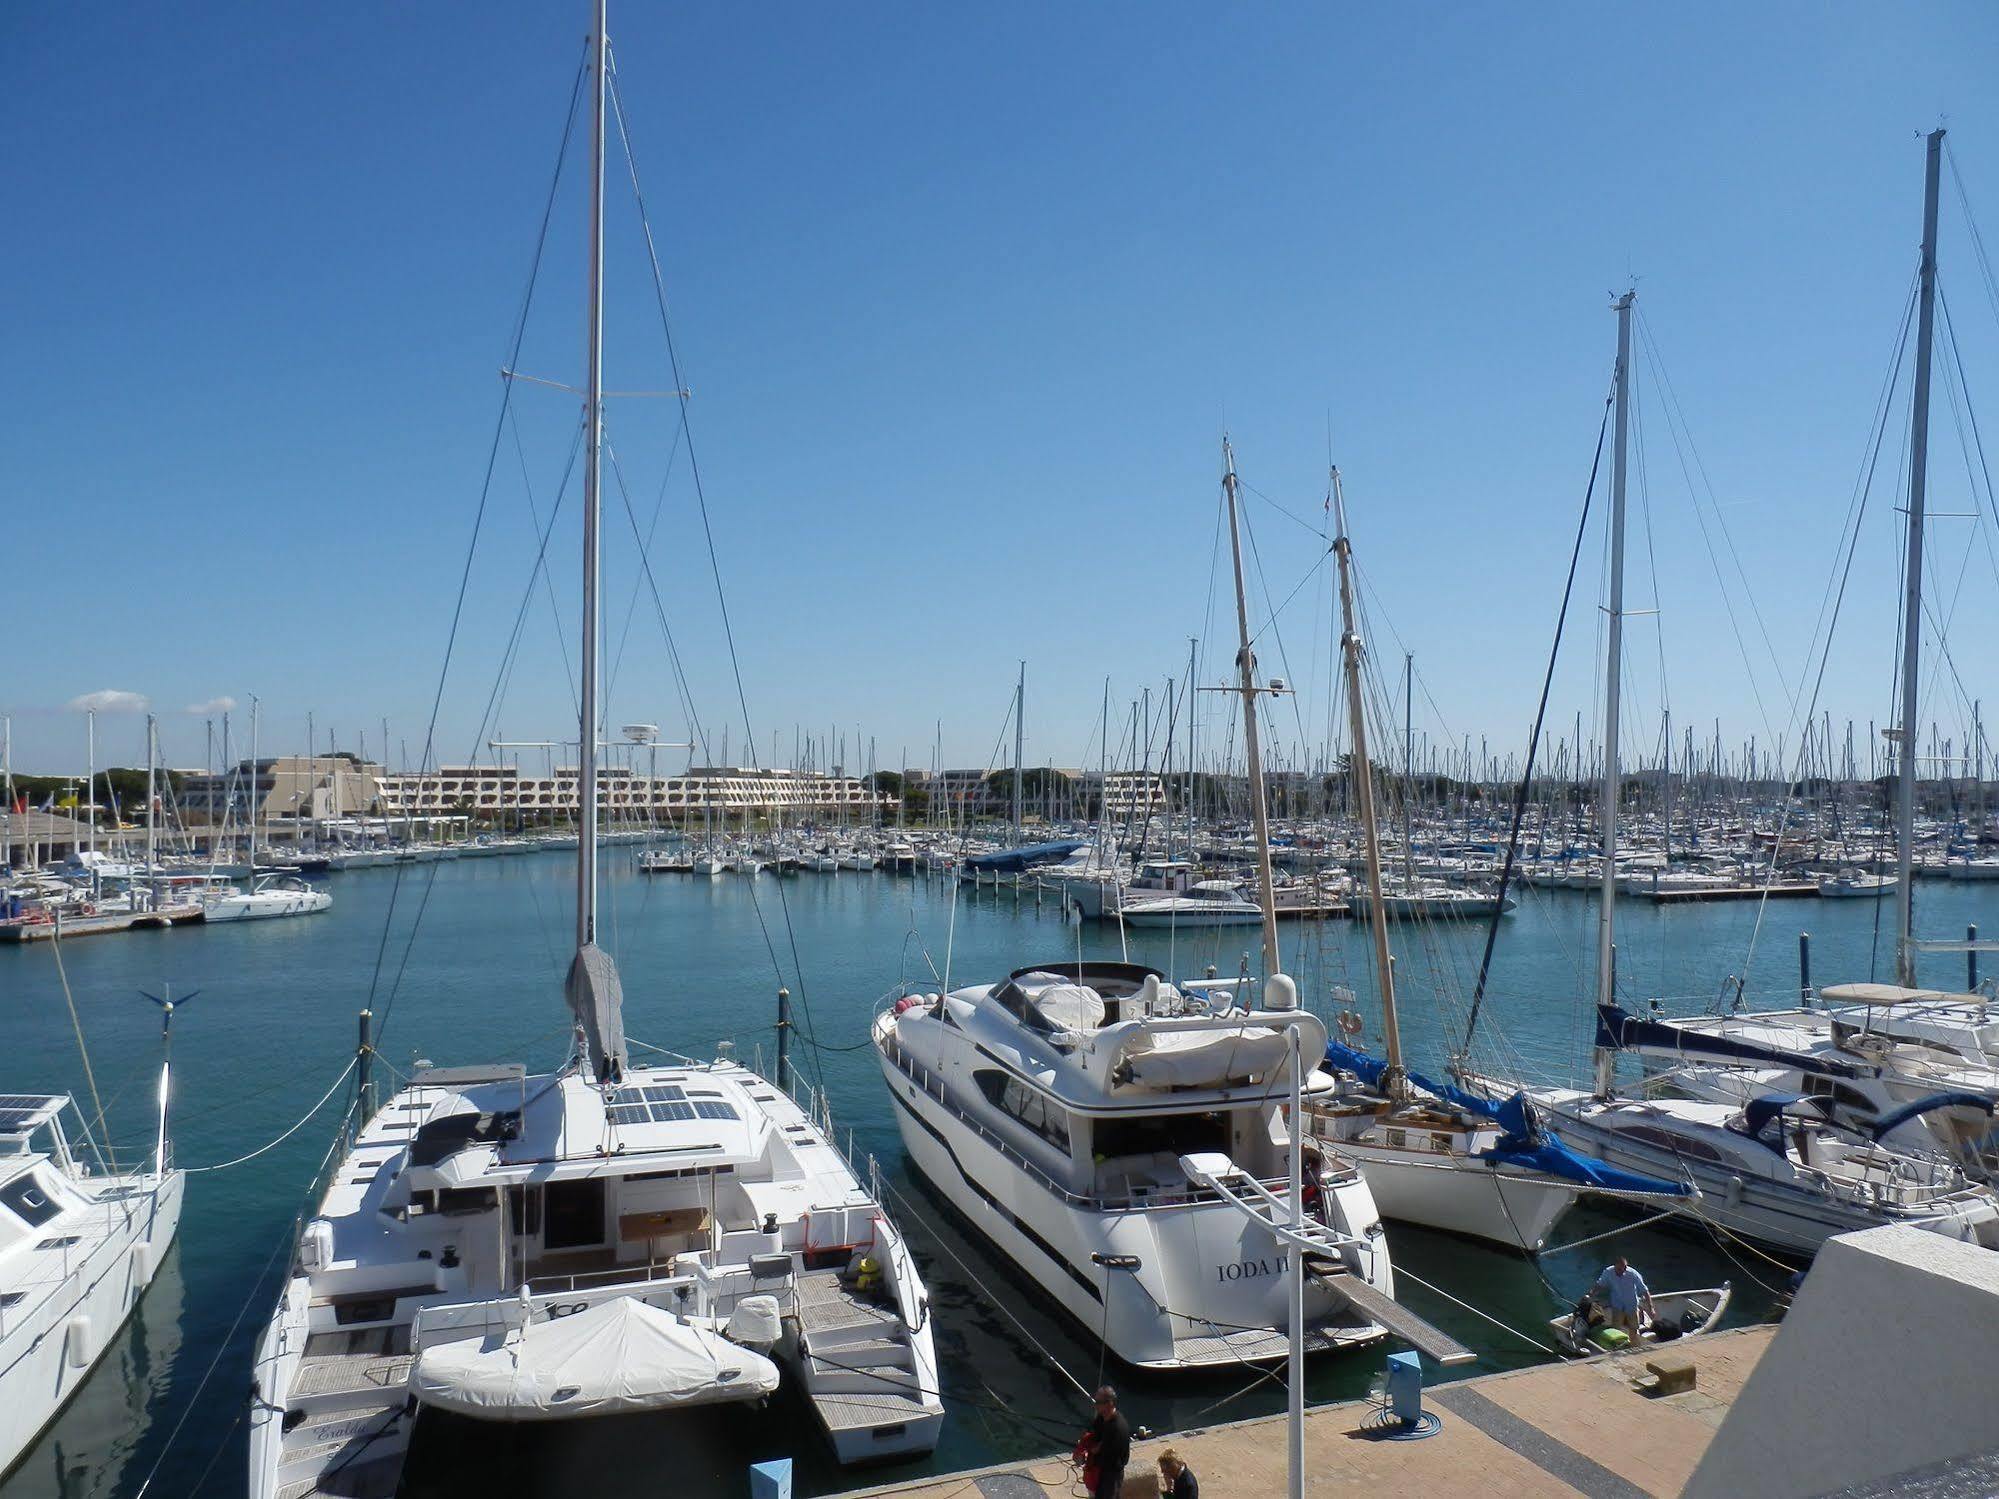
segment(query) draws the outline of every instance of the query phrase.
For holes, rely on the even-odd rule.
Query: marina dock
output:
[[[1710,889],[1671,890],[1650,891],[1640,887],[1629,892],[1636,898],[1664,905],[1704,902],[1815,897],[1821,893],[1816,883],[1807,881],[1721,887]]]
[[[23,943],[120,932],[141,928],[166,928],[178,923],[202,920],[203,909],[198,903],[162,907],[153,910],[66,916],[55,912],[48,920],[32,921],[19,920],[0,923],[0,942]]]
[[[1717,1333],[1671,1347],[1481,1376],[1424,1389],[1424,1410],[1439,1419],[1435,1434],[1412,1441],[1369,1400],[1322,1405],[1306,1411],[1306,1493],[1365,1492],[1377,1499],[1422,1498],[1463,1489],[1472,1474],[1478,1492],[1590,1499],[1668,1499],[1679,1494],[1778,1329],[1772,1324]],[[1171,1446],[1188,1464],[1211,1499],[1285,1492],[1285,1416],[1278,1415],[1142,1439],[1136,1438],[1124,1488],[1125,1499],[1153,1499],[1157,1492],[1156,1456]],[[847,1499],[1021,1499],[1076,1492],[1075,1472],[1065,1457],[1057,1456],[858,1491]],[[1664,1356],[1694,1365],[1694,1387],[1681,1394],[1647,1393],[1646,1361]]]

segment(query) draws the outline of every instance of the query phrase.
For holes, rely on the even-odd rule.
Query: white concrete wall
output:
[[[1804,1499],[1941,1460],[1999,1447],[1999,1412],[1991,1363],[1999,1341],[1999,1253],[1899,1225],[1836,1237],[1821,1251],[1778,1334],[1750,1377],[1682,1494],[1684,1499]]]

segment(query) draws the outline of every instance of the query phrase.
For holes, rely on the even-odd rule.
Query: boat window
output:
[[[1724,1159],[1720,1152],[1704,1142],[1694,1138],[1674,1135],[1662,1129],[1642,1125],[1625,1127],[1620,1133],[1624,1138],[1681,1156],[1707,1161],[1720,1161]]]
[[[0,1203],[31,1227],[40,1226],[58,1215],[62,1208],[41,1186],[33,1173],[29,1172],[19,1176],[0,1189]]]
[[[1163,1154],[1174,1156],[1213,1151],[1227,1152],[1230,1144],[1227,1114],[1218,1111],[1118,1119],[1096,1119],[1094,1126],[1093,1154],[1099,1161],[1117,1157]]]
[[[549,1182],[544,1189],[546,1195],[543,1243],[545,1249],[556,1250],[599,1246],[605,1242],[605,1181],[600,1177]]]
[[[471,1214],[491,1210],[497,1206],[497,1194],[495,1188],[485,1187],[470,1188],[448,1188],[439,1190],[437,1196],[438,1211],[446,1215]]]
[[[989,1102],[1034,1133],[1065,1152],[1070,1149],[1070,1138],[1066,1111],[1048,1102],[1039,1092],[1007,1073],[983,1068],[974,1073],[975,1080]]]
[[[1830,1098],[1837,1106],[1850,1112],[1859,1119],[1872,1122],[1878,1115],[1871,1100],[1863,1093],[1847,1084],[1817,1075],[1806,1075],[1804,1090],[1807,1095]]]

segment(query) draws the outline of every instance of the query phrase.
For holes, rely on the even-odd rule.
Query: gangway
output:
[[[1205,1152],[1179,1157],[1180,1169],[1195,1186],[1212,1191],[1302,1257],[1305,1272],[1333,1294],[1344,1299],[1352,1309],[1408,1343],[1446,1368],[1475,1362],[1477,1354],[1370,1284],[1348,1266],[1345,1250],[1372,1246],[1311,1221],[1294,1226],[1291,1205],[1221,1153]]]

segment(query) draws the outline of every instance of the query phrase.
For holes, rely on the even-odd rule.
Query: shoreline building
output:
[[[504,824],[573,820],[578,809],[577,768],[560,766],[545,774],[525,773],[513,766],[446,766],[430,772],[399,772],[344,756],[282,756],[242,762],[223,773],[190,775],[178,793],[182,818],[191,825],[216,825],[228,817],[241,823],[254,814],[262,826],[287,826],[352,817],[409,820],[449,817]],[[599,769],[599,813],[612,822],[682,823],[710,818],[719,823],[781,817],[794,821],[843,816],[852,821],[871,819],[878,807],[892,816],[896,798],[874,793],[862,778],[807,771],[737,767],[695,767],[679,774],[650,776],[630,768],[605,765]]]

